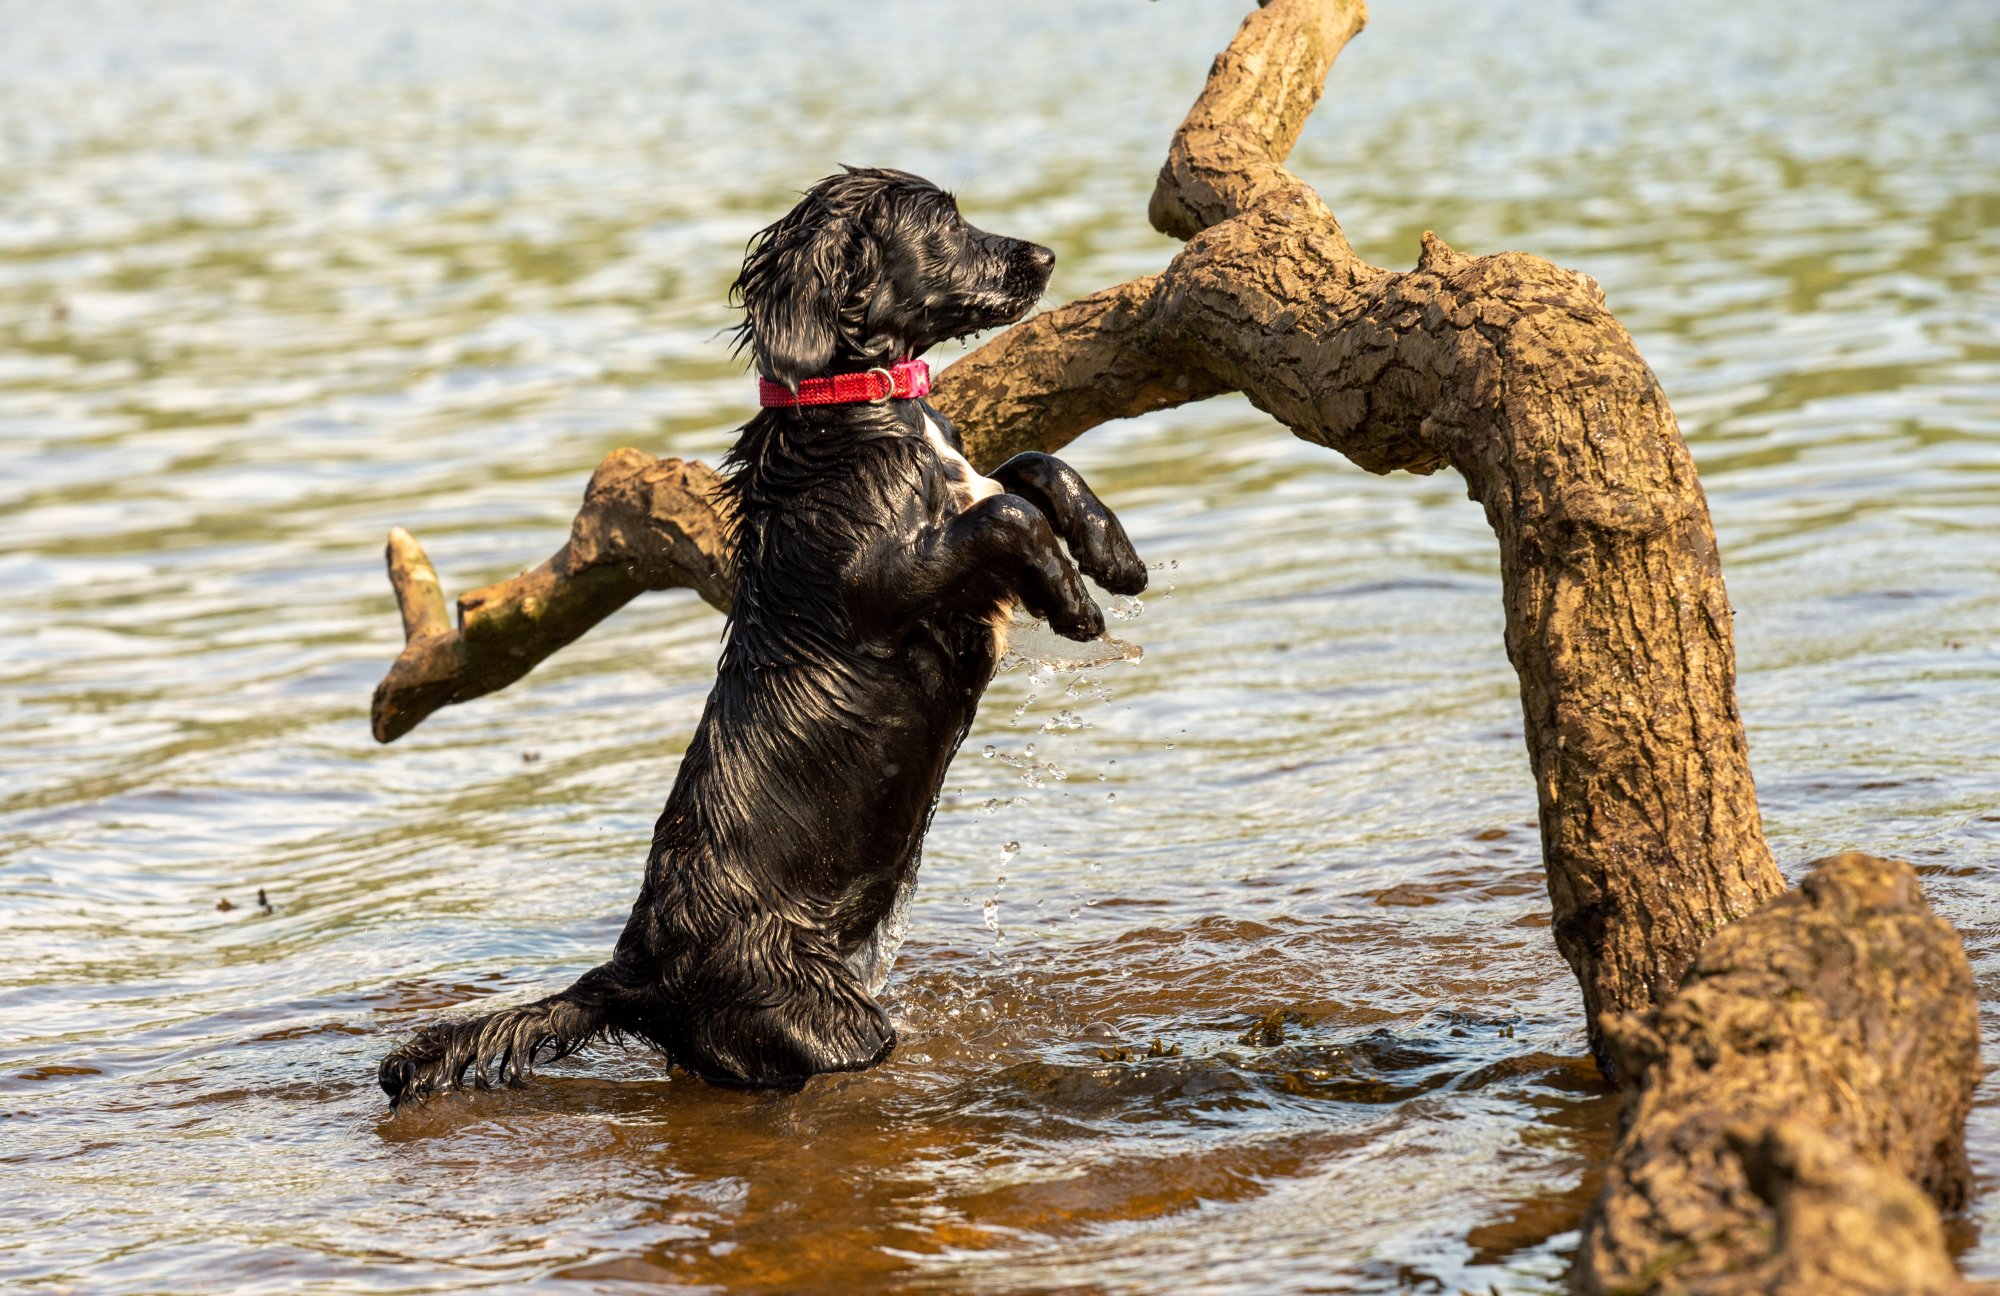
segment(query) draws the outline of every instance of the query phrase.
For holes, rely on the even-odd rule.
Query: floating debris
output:
[[[1274,1008],[1263,1014],[1237,1039],[1239,1043],[1253,1046],[1274,1047],[1286,1041],[1285,1027],[1289,1024],[1301,1028],[1309,1027],[1315,1024],[1317,1018],[1292,1009]]]

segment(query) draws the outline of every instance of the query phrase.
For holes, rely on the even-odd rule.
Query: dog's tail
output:
[[[618,981],[610,964],[589,971],[566,990],[535,1002],[474,1018],[431,1024],[391,1051],[381,1062],[377,1077],[394,1110],[436,1092],[463,1088],[468,1070],[475,1088],[520,1084],[537,1062],[548,1062],[573,1054],[601,1037],[618,1031],[620,1022],[632,1020],[623,1009],[632,992]]]

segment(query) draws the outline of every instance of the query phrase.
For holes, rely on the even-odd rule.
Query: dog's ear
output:
[[[834,213],[822,203],[809,200],[754,238],[733,292],[746,313],[737,330],[737,350],[749,346],[758,372],[796,391],[802,381],[827,370],[850,326],[852,288],[866,276],[872,244],[853,217]]]

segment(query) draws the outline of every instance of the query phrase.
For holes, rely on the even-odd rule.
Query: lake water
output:
[[[1585,1061],[1576,987],[1553,948],[1492,539],[1455,477],[1373,479],[1228,398],[1088,434],[1070,452],[1159,568],[1141,616],[1118,624],[1143,661],[999,678],[949,781],[889,1002],[905,1041],[889,1065],[778,1097],[717,1091],[616,1050],[557,1066],[523,1090],[447,1099],[391,1120],[372,1076],[381,1052],[432,1013],[540,995],[603,957],[631,902],[651,825],[710,683],[721,619],[685,592],[645,598],[505,693],[441,713],[391,748],[368,738],[368,693],[401,642],[379,548],[398,523],[425,541],[452,595],[539,561],[559,544],[590,467],[616,446],[716,459],[752,401],[719,333],[743,240],[837,162],[904,165],[958,190],[973,220],[1054,246],[1058,300],[1163,266],[1174,247],[1144,223],[1153,173],[1244,0],[833,4],[0,1],[0,1190],[0,1285],[88,1290],[1354,1291],[1555,1292],[1616,1113]],[[1786,869],[1846,846],[1909,857],[1969,945],[1988,1004],[2000,999],[2000,22],[1989,0],[1828,4],[1789,0],[1380,0],[1293,156],[1373,262],[1408,268],[1427,227],[1468,253],[1524,248],[1594,275],[1666,385],[1705,478],[1737,615],[1742,700],[1770,838]],[[1985,1192],[1952,1234],[1970,1273],[2000,1277],[2000,1090],[1985,1087],[1969,1135]],[[1281,1042],[1249,1028],[1289,1011]]]

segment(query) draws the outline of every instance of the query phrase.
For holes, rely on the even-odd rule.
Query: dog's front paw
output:
[[[1104,634],[1106,627],[1104,614],[1098,604],[1084,596],[1071,606],[1051,613],[1048,619],[1051,628],[1056,634],[1074,641],[1085,642],[1098,639]]]
[[[1095,565],[1097,569],[1088,571],[1093,579],[1108,592],[1123,596],[1135,596],[1145,591],[1150,581],[1147,568],[1128,541],[1113,550],[1108,558]]]
[[[1147,588],[1149,578],[1145,564],[1115,518],[1107,510],[1087,527],[1076,557],[1078,567],[1104,589],[1114,594],[1128,596],[1138,595]]]

